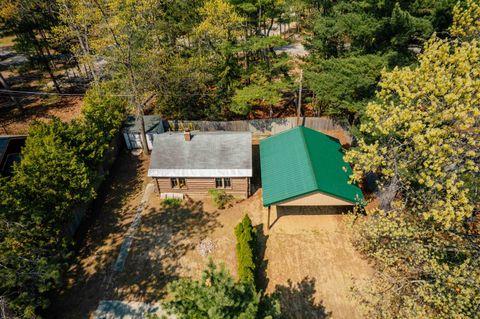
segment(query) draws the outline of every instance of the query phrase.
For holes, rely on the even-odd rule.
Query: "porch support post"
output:
[[[271,207],[269,204],[268,208],[267,221],[267,230],[270,230],[270,217]]]

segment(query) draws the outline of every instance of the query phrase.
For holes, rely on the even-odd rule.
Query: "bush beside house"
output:
[[[218,209],[223,209],[233,200],[233,196],[229,194],[228,194],[224,191],[220,191],[216,189],[211,189],[208,191],[211,196],[213,201]]]
[[[255,259],[254,250],[256,239],[256,231],[252,224],[252,222],[248,215],[245,215],[241,222],[235,227],[235,234],[237,241],[236,247],[237,263],[238,271],[240,282],[252,284],[255,287],[255,272],[256,266]]]

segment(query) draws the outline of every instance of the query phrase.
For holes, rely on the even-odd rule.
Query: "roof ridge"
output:
[[[302,137],[302,141],[305,148],[308,160],[308,165],[313,177],[314,177],[314,181],[315,187],[317,190],[318,192],[319,188],[317,176],[313,167],[311,156],[306,140],[306,137],[304,133],[304,127],[302,126],[301,125],[299,130],[301,133]]]

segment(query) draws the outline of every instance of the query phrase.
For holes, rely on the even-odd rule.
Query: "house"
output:
[[[129,116],[126,121],[122,130],[126,145],[128,149],[137,149],[142,148],[141,129],[141,122],[139,118],[134,116]],[[148,150],[152,150],[152,145],[154,136],[158,134],[164,133],[165,131],[161,117],[154,115],[143,115]]]
[[[152,150],[148,175],[154,179],[158,191],[162,198],[171,197],[182,197],[186,195],[207,195],[210,189],[219,189],[237,197],[248,197],[250,193],[250,180],[252,176],[252,136],[250,132],[194,132],[186,131],[182,133],[169,132],[155,136]]]
[[[25,135],[5,135],[0,137],[0,175],[7,176],[13,174],[13,167],[14,163],[19,163],[21,158],[20,156],[21,148],[25,145],[26,137]]]
[[[270,206],[352,206],[363,203],[364,199],[362,192],[359,187],[348,182],[352,171],[350,165],[344,161],[342,148],[338,140],[322,133],[302,126],[298,126],[263,140],[260,143],[260,151],[261,171],[263,194],[263,206],[268,207],[270,215]]]

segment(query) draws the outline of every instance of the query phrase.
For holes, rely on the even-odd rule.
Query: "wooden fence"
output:
[[[175,120],[167,121],[164,124],[166,131],[182,131],[186,129],[204,131],[250,131],[256,137],[273,135],[297,126],[298,117],[289,117],[285,118],[263,119],[233,121],[179,121]],[[299,119],[304,126],[318,131],[340,131],[345,137],[347,143],[351,144],[352,138],[348,131],[342,127],[339,123],[330,118],[324,117],[307,117]]]

